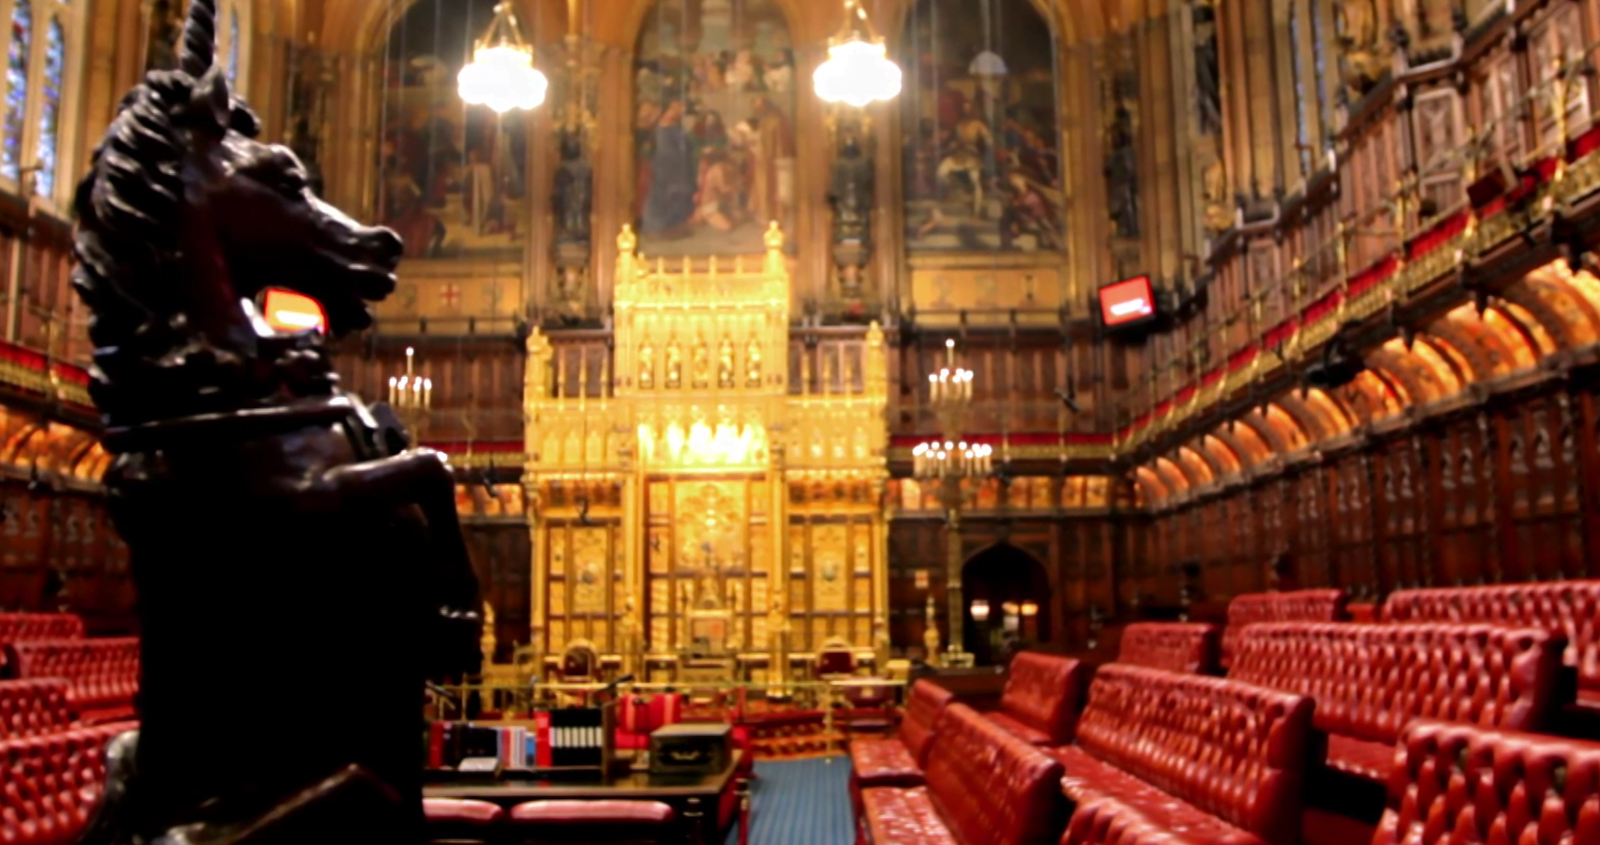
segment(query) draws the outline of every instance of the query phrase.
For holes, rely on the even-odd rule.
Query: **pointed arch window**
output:
[[[80,60],[83,23],[87,12],[83,0],[0,0],[0,17],[12,24],[6,46],[6,64],[0,102],[0,190],[17,194],[28,192],[64,207],[63,186],[72,179],[72,151],[80,121],[74,118],[74,104],[83,95],[75,64]]]
[[[46,197],[53,196],[58,170],[61,105],[66,46],[64,33],[61,23],[59,19],[52,21],[47,36],[43,74],[43,98],[39,123],[38,156],[39,169],[34,184],[36,194]]]
[[[23,165],[24,134],[29,86],[29,70],[33,29],[32,8],[28,0],[14,0],[10,17],[10,34],[7,55],[5,109],[4,120],[0,127],[4,137],[0,139],[0,174],[11,180],[19,179]]]
[[[240,53],[240,30],[238,10],[236,6],[230,6],[228,13],[228,47],[226,65],[226,75],[231,87],[236,87],[238,80]]]
[[[1307,97],[1308,81],[1304,66],[1304,52],[1301,48],[1303,35],[1300,17],[1300,3],[1292,0],[1288,8],[1288,21],[1293,90],[1295,105],[1295,130],[1296,150],[1302,174],[1309,176],[1312,168],[1311,143],[1311,110],[1314,102]]]

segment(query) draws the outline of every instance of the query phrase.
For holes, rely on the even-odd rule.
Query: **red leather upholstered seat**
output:
[[[1021,652],[1011,661],[998,712],[988,713],[990,719],[1015,735],[1035,745],[1060,746],[1071,742],[1077,714],[1081,708],[1090,670],[1075,659],[1032,652]]]
[[[1230,667],[1236,644],[1247,625],[1276,622],[1334,622],[1348,620],[1348,594],[1342,589],[1313,589],[1276,593],[1242,594],[1232,599],[1228,606],[1226,627],[1222,634],[1221,651],[1221,664],[1224,669]]]
[[[22,680],[0,681],[0,738],[38,735],[62,731],[72,724],[73,719],[67,700],[67,683],[60,679],[26,679]]]
[[[511,809],[510,818],[517,842],[531,843],[603,843],[607,845],[653,845],[681,841],[682,835],[678,828],[675,811],[668,804],[652,801],[608,800],[545,800],[522,803]]]
[[[908,695],[906,709],[896,737],[880,739],[857,739],[850,743],[853,781],[857,788],[884,786],[915,786],[924,783],[923,765],[940,716],[953,698],[953,693],[927,679],[922,679],[913,684]]]
[[[430,842],[489,841],[498,837],[506,815],[504,808],[491,802],[469,799],[425,798],[422,803],[427,827],[427,835]]]
[[[75,614],[63,613],[0,613],[0,644],[49,639],[81,639],[84,635],[84,627],[81,617]],[[0,649],[0,667],[5,667],[10,656]]]
[[[84,830],[101,795],[105,771],[104,750],[110,739],[133,725],[114,724],[0,741],[0,837],[0,841],[17,845],[72,845]]]
[[[1407,623],[1424,622],[1486,622],[1521,627],[1544,628],[1567,638],[1564,663],[1577,671],[1579,701],[1600,708],[1600,580],[1575,580],[1555,582],[1514,584],[1474,587],[1402,590],[1392,593],[1382,607],[1385,622]]]
[[[1100,669],[1093,681],[1075,745],[1050,752],[1064,763],[1063,791],[1077,804],[1062,845],[1152,845],[1174,843],[1197,845],[1295,845],[1300,831],[1302,794],[1310,768],[1317,763],[1311,728],[1312,704],[1307,698],[1220,679],[1110,663]]]
[[[1307,696],[1316,701],[1315,727],[1330,734],[1328,761],[1333,768],[1380,783],[1386,770],[1381,749],[1392,748],[1406,724],[1414,718],[1437,718],[1495,727],[1540,730],[1549,723],[1557,706],[1557,678],[1564,641],[1542,630],[1509,628],[1480,624],[1419,624],[1415,625],[1284,623],[1252,626],[1241,640],[1229,678]]]
[[[949,703],[940,721],[937,739],[930,745],[925,771],[927,785],[916,787],[879,787],[862,790],[862,831],[868,845],[924,845],[928,843],[956,845],[1045,845],[1052,842],[1059,827],[1058,796],[1061,765],[1036,748],[1006,732],[963,704]]]
[[[68,683],[68,701],[80,720],[87,723],[104,722],[131,718],[134,714],[134,698],[138,690],[139,668],[139,639],[134,637],[69,640],[44,640],[14,643],[8,646],[14,674],[20,678],[63,678]]]
[[[1116,663],[1141,666],[1182,673],[1209,674],[1215,670],[1218,660],[1220,630],[1217,626],[1209,623],[1147,622],[1128,625],[1123,631]]]
[[[1420,720],[1408,726],[1396,754],[1389,782],[1390,804],[1370,845],[1476,845],[1480,843],[1579,844],[1600,842],[1600,744],[1462,725]]]
[[[622,696],[618,706],[618,724],[614,735],[615,748],[619,750],[648,750],[650,734],[658,728],[678,723],[683,719],[683,701],[681,693],[663,693],[651,696],[635,695]]]

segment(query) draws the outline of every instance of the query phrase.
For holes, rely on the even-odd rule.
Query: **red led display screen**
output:
[[[1153,287],[1149,276],[1139,276],[1102,287],[1099,292],[1100,307],[1104,324],[1108,329],[1142,321],[1154,317],[1156,312]]]

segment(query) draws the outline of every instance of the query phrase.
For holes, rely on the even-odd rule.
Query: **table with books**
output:
[[[678,733],[709,733],[717,753],[705,756],[681,753],[678,749],[693,749],[708,736],[672,736],[672,731],[661,732],[663,741],[653,762],[648,754],[613,750],[609,713],[592,708],[543,712],[530,724],[433,723],[428,734],[426,797],[484,800],[510,809],[525,802],[547,800],[629,800],[662,802],[674,807],[689,845],[721,844],[735,815],[749,807],[743,784],[734,782],[743,751],[727,744],[726,726],[677,726]]]

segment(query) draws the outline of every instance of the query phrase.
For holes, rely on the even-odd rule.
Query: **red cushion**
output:
[[[545,800],[520,803],[511,810],[510,819],[520,827],[542,830],[553,828],[593,828],[599,834],[618,828],[661,827],[671,825],[675,820],[675,812],[671,806],[661,802],[620,800]]]
[[[1055,740],[1051,735],[1019,720],[1005,712],[991,712],[985,715],[993,722],[1013,735],[1033,745],[1049,747],[1063,745]]]
[[[863,814],[863,825],[869,833],[869,842],[873,845],[963,845],[952,833],[936,810],[926,787],[900,788],[886,787],[865,790],[862,794]]]
[[[907,787],[921,785],[924,781],[924,773],[910,751],[899,739],[858,739],[851,742],[849,748],[853,773],[860,788],[891,786]]]
[[[68,682],[68,702],[82,721],[91,722],[124,719],[133,716],[133,701],[138,689],[139,671],[139,639],[134,637],[114,638],[38,640],[12,643],[8,647],[15,675],[20,678],[62,678]]]
[[[1329,766],[1351,775],[1381,784],[1385,782],[1394,759],[1396,749],[1393,745],[1362,740],[1342,735],[1334,734],[1327,737],[1327,762]]]
[[[505,810],[499,805],[486,801],[467,799],[439,798],[424,798],[423,803],[424,815],[430,825],[444,823],[456,825],[492,826],[503,820],[506,815]]]
[[[102,791],[105,773],[104,752],[108,741],[131,726],[124,724],[69,730],[53,734],[0,741],[0,809],[0,842],[34,845],[68,845],[76,842],[89,820]]]
[[[67,682],[61,679],[25,679],[21,680],[0,681],[0,738],[46,734],[63,730],[74,721],[67,701]]]

